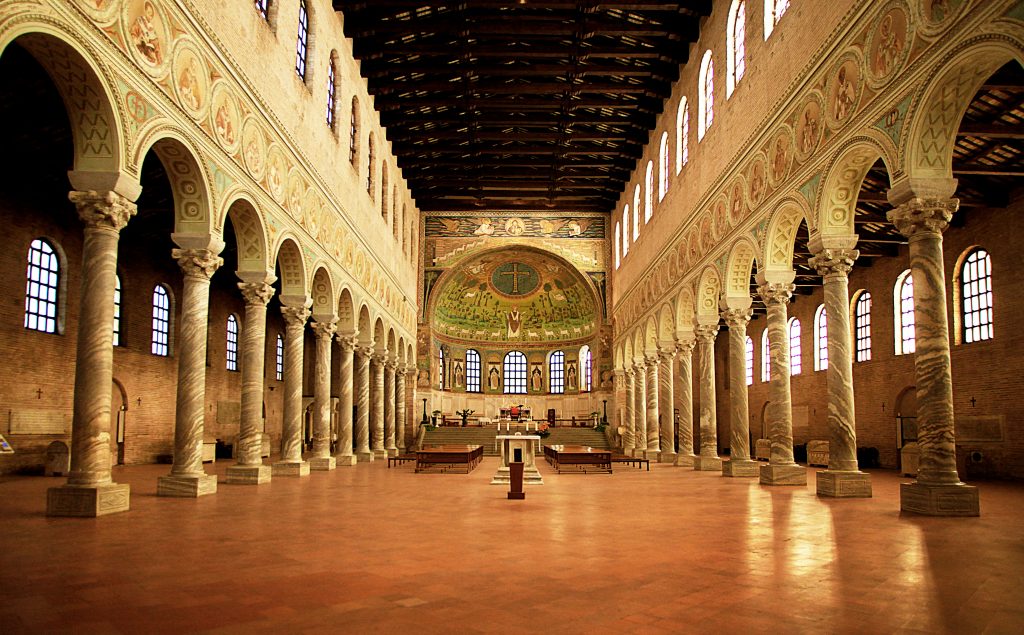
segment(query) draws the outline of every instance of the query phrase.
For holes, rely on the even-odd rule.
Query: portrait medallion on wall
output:
[[[861,67],[858,59],[852,55],[843,59],[832,75],[829,85],[827,99],[827,119],[834,128],[843,124],[856,110],[862,91],[862,84]]]
[[[750,205],[753,209],[762,201],[767,187],[765,162],[762,155],[758,154],[752,162],[748,171],[747,180]]]
[[[222,81],[214,87],[210,120],[211,126],[219,142],[228,153],[234,153],[238,147],[240,138],[239,129],[239,120],[238,107],[233,97]]]
[[[815,150],[822,136],[823,126],[822,108],[818,99],[814,98],[807,101],[798,118],[796,125],[796,142],[797,154],[802,160],[808,158]]]
[[[868,50],[867,59],[867,65],[872,84],[877,87],[883,85],[894,76],[905,60],[908,50],[907,40],[908,32],[908,17],[906,11],[899,6],[895,6],[884,13],[876,24]]]
[[[243,128],[243,149],[242,154],[245,165],[254,179],[261,180],[264,174],[266,150],[266,138],[254,118],[250,117],[245,122]]]
[[[158,3],[148,0],[133,0],[125,3],[122,23],[126,44],[132,55],[146,72],[154,76],[160,76],[165,72],[169,57],[169,39],[165,16],[158,7]]]
[[[773,186],[778,186],[787,178],[793,158],[793,149],[792,134],[788,127],[784,127],[775,134],[769,146],[768,153],[770,158],[769,179]]]
[[[960,11],[967,3],[963,0],[921,0],[920,5],[922,20],[922,31],[931,34],[937,34],[951,24]]]
[[[173,84],[178,102],[186,112],[196,119],[201,119],[204,111],[208,105],[210,89],[209,84],[209,73],[206,65],[195,51],[189,47],[181,47],[176,55],[173,67]]]
[[[287,165],[282,152],[276,145],[272,145],[268,153],[266,182],[271,195],[280,203],[284,203],[285,185],[285,180],[287,176]]]

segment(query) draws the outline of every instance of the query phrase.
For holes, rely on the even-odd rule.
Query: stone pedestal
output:
[[[657,461],[660,463],[671,464],[675,464],[678,456],[674,451],[661,451],[658,455]]]
[[[980,516],[980,501],[978,488],[963,483],[931,485],[914,482],[900,484],[901,510],[923,515],[938,516]]]
[[[307,476],[310,472],[310,463],[303,461],[280,461],[272,464],[272,476]]]
[[[172,475],[158,477],[157,495],[172,497],[197,497],[216,493],[218,478],[214,475],[201,474],[193,475]]]
[[[543,480],[535,464],[535,453],[540,441],[540,437],[536,435],[517,435],[499,435],[495,438],[501,445],[501,465],[492,479],[491,484],[509,484],[511,480],[509,463],[514,459],[515,449],[520,449],[523,460],[523,484],[543,485]]]
[[[66,485],[47,489],[47,515],[69,517],[95,517],[129,510],[130,488],[128,484],[109,483],[104,485],[92,486],[82,486]]]
[[[373,449],[372,453],[375,459],[387,459],[389,455],[386,449]]]
[[[229,484],[261,484],[270,482],[272,475],[272,467],[264,465],[232,465],[227,468],[225,482]]]
[[[310,470],[315,471],[329,471],[335,469],[337,465],[335,457],[331,456],[319,457],[310,458],[308,462]]]
[[[805,486],[807,482],[806,470],[803,466],[796,464],[782,464],[772,463],[767,465],[760,465],[760,483],[766,485],[788,485]]]
[[[374,453],[371,451],[361,451],[356,453],[356,458],[358,462],[372,462],[375,457]]]
[[[722,462],[722,475],[726,477],[759,477],[761,464],[756,461],[739,459],[734,459]]]
[[[336,459],[336,466],[349,466],[356,465],[358,461],[356,455],[352,454],[333,457]]]
[[[697,456],[693,458],[693,469],[696,471],[720,471],[722,468],[722,462],[721,458],[716,456],[712,457],[702,456]]]
[[[694,462],[697,457],[691,453],[677,453],[674,460],[674,465],[680,467],[694,467]]]
[[[818,496],[840,498],[872,498],[872,492],[870,475],[864,472],[856,471],[823,470],[818,472],[816,478],[816,490]]]

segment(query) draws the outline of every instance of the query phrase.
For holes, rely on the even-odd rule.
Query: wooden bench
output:
[[[648,472],[650,469],[650,464],[648,459],[641,457],[634,457],[621,454],[613,454],[611,458],[613,463],[623,463],[642,469],[645,465]]]
[[[416,451],[416,466],[415,471],[418,473],[434,467],[439,467],[443,472],[460,467],[464,469],[466,474],[470,473],[479,463],[482,459],[483,453],[483,445],[476,445],[450,444],[426,447]]]
[[[825,467],[829,467],[830,455],[829,441],[825,440],[813,440],[808,442],[806,447],[807,455],[807,462],[808,466],[816,465]]]
[[[416,454],[406,453],[395,456],[389,456],[387,460],[388,460],[388,469],[393,465],[403,464],[407,462],[415,462],[417,458]]]
[[[607,473],[612,473],[611,451],[594,448],[589,446],[554,445],[545,447],[545,457],[558,473],[562,473],[563,467],[570,468],[574,471],[586,473],[588,470]]]

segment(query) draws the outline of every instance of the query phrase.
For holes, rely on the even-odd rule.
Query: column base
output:
[[[761,465],[757,462],[752,460],[733,459],[722,462],[722,476],[729,477],[758,477]]]
[[[658,462],[661,463],[671,464],[675,464],[676,459],[677,455],[675,452],[661,451],[658,456]]]
[[[369,451],[360,451],[356,455],[358,462],[372,462],[374,459],[374,454]]]
[[[631,455],[636,458],[645,458],[646,448],[633,448]]]
[[[644,458],[652,462],[657,462],[660,454],[660,450],[653,450],[649,449],[643,451],[643,458]]]
[[[95,517],[128,511],[130,498],[130,485],[112,483],[98,486],[85,486],[65,485],[47,489],[47,516],[76,517]]]
[[[722,462],[721,458],[716,456],[715,457],[695,456],[693,463],[693,467],[695,471],[720,471],[722,468]]]
[[[900,488],[901,511],[933,516],[960,516],[965,517],[980,516],[980,501],[978,488],[964,483],[935,485],[925,484],[916,481],[911,483],[901,483]]]
[[[308,460],[310,471],[330,471],[336,469],[336,459],[332,455],[327,457],[316,457]]]
[[[872,490],[870,474],[858,471],[821,470],[816,474],[816,491],[818,496],[838,498],[872,498]]]
[[[214,475],[203,474],[193,475],[171,475],[158,477],[157,496],[193,498],[216,493],[218,478]]]
[[[680,467],[693,467],[696,456],[692,454],[678,453],[674,460],[674,465]]]
[[[398,451],[397,447],[386,448],[387,456],[390,457],[395,457],[399,455],[399,451]]]
[[[254,465],[250,466],[237,464],[228,467],[226,471],[226,483],[231,484],[257,485],[270,482],[272,475],[272,467],[265,465]]]
[[[375,459],[384,459],[388,458],[388,454],[386,450],[382,449],[375,449],[371,451]]]
[[[786,465],[774,464],[760,465],[760,484],[767,485],[784,485],[805,486],[807,482],[806,472],[806,468],[794,463]]]
[[[357,457],[353,454],[337,456],[335,456],[337,466],[351,466],[357,464]]]
[[[304,461],[280,461],[272,464],[272,476],[299,477],[310,475],[310,466],[308,462]]]

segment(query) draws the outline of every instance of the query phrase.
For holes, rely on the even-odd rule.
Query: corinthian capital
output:
[[[695,336],[699,339],[708,342],[713,342],[719,330],[719,324],[699,324],[694,327]]]
[[[223,259],[208,249],[188,249],[174,248],[171,255],[177,262],[182,271],[184,276],[189,277],[209,280],[216,271],[223,263]]]
[[[687,356],[691,354],[696,344],[696,341],[693,337],[677,341],[676,347],[677,353],[683,356]]]
[[[281,312],[287,328],[303,328],[311,313],[309,307],[305,306],[281,306]]]
[[[338,317],[331,317],[329,318],[319,318],[311,324],[311,328],[318,339],[323,338],[329,340],[336,334]]]
[[[746,329],[752,315],[752,310],[748,308],[746,309],[726,309],[721,311],[722,318],[730,329],[738,329],[736,328]]]
[[[338,333],[335,338],[342,350],[348,352],[357,350],[357,340],[356,336],[349,334],[344,334]]]
[[[69,200],[75,205],[81,220],[88,228],[99,228],[112,229],[119,232],[127,223],[129,219],[137,213],[137,205],[126,198],[112,191],[71,191],[68,196]]]
[[[908,238],[927,233],[938,234],[943,232],[947,227],[952,216],[957,210],[959,206],[959,199],[953,198],[925,197],[913,197],[887,213],[888,220],[894,224],[899,232]]]
[[[783,283],[767,282],[758,286],[758,292],[766,305],[781,304],[785,304],[789,302],[795,289],[795,285],[791,283]]]
[[[266,305],[274,294],[274,289],[271,285],[264,282],[241,282],[237,284],[241,292],[246,305]]]
[[[810,266],[814,267],[819,274],[826,278],[835,277],[847,277],[852,269],[854,261],[859,257],[859,251],[854,249],[838,249],[824,248],[809,260]]]

